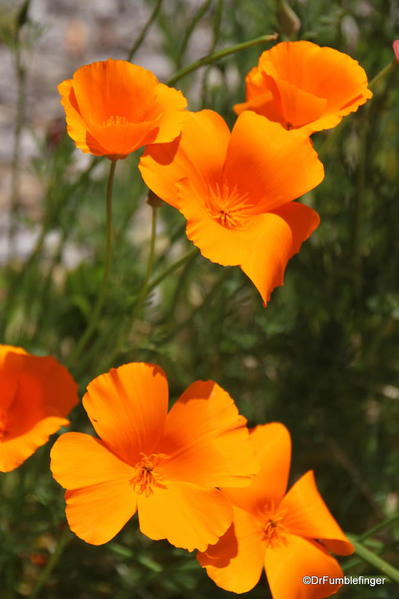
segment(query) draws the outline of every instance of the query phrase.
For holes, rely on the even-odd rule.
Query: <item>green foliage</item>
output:
[[[84,170],[77,169],[72,145],[66,138],[54,146],[42,139],[32,168],[43,186],[41,230],[35,250],[26,261],[16,260],[6,264],[0,276],[0,287],[7,290],[1,321],[1,339],[36,353],[51,353],[70,367],[83,392],[88,380],[112,367],[133,360],[154,361],[167,370],[173,401],[189,383],[199,378],[214,379],[230,392],[251,425],[279,419],[290,428],[293,438],[292,480],[312,468],[328,505],[344,529],[359,535],[398,509],[399,336],[398,135],[399,109],[398,68],[377,84],[373,101],[346,119],[336,131],[316,134],[314,141],[327,170],[324,182],[304,200],[320,213],[321,226],[287,267],[285,285],[274,292],[267,308],[262,307],[259,295],[238,268],[221,268],[196,255],[152,290],[140,310],[135,311],[146,270],[151,212],[137,168],[138,155],[118,164],[114,194],[114,259],[104,310],[86,352],[75,363],[70,357],[89,320],[102,278],[105,230],[105,161],[96,159]],[[137,522],[132,522],[106,547],[92,547],[73,537],[40,595],[48,599],[85,599],[220,598],[231,596],[212,584],[193,557],[162,542],[154,544],[137,532]],[[0,588],[6,588],[5,599],[28,597],[53,549],[64,525],[62,491],[48,474],[48,450],[45,446],[16,471],[0,477]],[[199,26],[211,31],[201,55],[287,27],[274,0],[233,0],[193,3],[171,0],[160,5],[155,26],[174,71],[200,56],[191,56],[190,43]],[[373,2],[320,0],[316,2],[291,1],[301,29],[290,32],[291,39],[308,39],[352,54],[366,69],[370,78],[392,60],[391,44],[399,24],[396,3],[383,0]],[[256,62],[263,47],[253,47],[194,73],[178,82],[195,109],[209,107],[220,112],[230,124],[234,121],[232,105],[244,99],[244,75]],[[190,249],[181,216],[165,205],[160,208],[153,279]],[[364,542],[398,568],[399,521]],[[351,599],[391,599],[397,591],[388,584],[378,588],[354,587],[341,590],[336,596]],[[341,561],[347,574],[378,574],[354,557]],[[87,423],[81,406],[73,414],[73,430],[86,430]],[[265,580],[246,596],[251,599],[269,597]],[[49,251],[45,242],[50,231],[58,233],[56,247]],[[74,248],[81,258],[78,265],[68,266],[68,256]]]

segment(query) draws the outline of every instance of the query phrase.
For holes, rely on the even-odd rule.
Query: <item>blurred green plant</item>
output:
[[[72,362],[73,353],[90,322],[102,278],[105,227],[104,194],[106,174],[105,162],[94,158],[86,169],[77,170],[72,143],[66,138],[53,145],[43,135],[32,167],[42,186],[42,219],[36,245],[25,261],[14,255],[0,273],[0,287],[5,290],[1,322],[1,339],[36,353],[52,353],[71,368],[83,392],[88,380],[112,367],[131,360],[155,361],[167,371],[173,399],[194,379],[212,378],[228,389],[252,424],[279,419],[290,428],[294,441],[293,478],[313,467],[321,490],[338,521],[366,551],[342,561],[344,570],[352,575],[379,573],[364,558],[370,552],[398,569],[399,522],[398,518],[399,322],[399,205],[397,201],[399,162],[399,114],[398,69],[391,67],[375,84],[373,100],[334,131],[315,135],[315,144],[326,166],[326,180],[304,200],[321,214],[321,226],[287,268],[285,286],[274,291],[270,305],[264,310],[254,289],[238,269],[221,268],[200,257],[185,238],[183,218],[165,205],[157,209],[157,220],[150,218],[154,210],[145,203],[146,191],[137,173],[138,153],[118,165],[113,204],[114,256],[101,315],[90,334],[90,343],[79,359]],[[399,12],[394,1],[327,1],[220,0],[190,3],[177,0],[150,2],[151,14],[142,32],[134,32],[129,59],[138,51],[150,27],[155,27],[175,73],[169,78],[180,85],[194,108],[211,107],[233,123],[232,105],[244,98],[244,76],[264,48],[246,43],[276,31],[282,38],[307,39],[350,53],[362,63],[371,79],[393,60],[391,45],[399,26]],[[230,595],[213,585],[192,557],[164,543],[152,543],[130,525],[105,547],[91,547],[65,532],[63,497],[48,473],[48,447],[43,447],[18,470],[0,477],[0,587],[6,599],[32,596],[61,599],[73,593],[78,598],[218,598]],[[17,13],[0,13],[0,34],[12,53],[18,85],[13,172],[18,182],[21,129],[27,126],[24,107],[25,72],[21,53],[28,51],[18,33],[31,26],[27,1]],[[336,595],[345,599],[392,599],[396,587],[390,585],[344,588]],[[193,56],[193,41],[200,27],[209,31],[201,55],[212,59]],[[13,205],[10,247],[17,223],[28,223],[16,200]],[[252,599],[268,596],[265,580],[247,596]],[[73,430],[84,430],[81,407],[72,416]],[[81,257],[79,265],[69,266],[66,258],[73,247]],[[56,246],[50,253],[45,245],[51,231],[58,234]],[[242,44],[246,50],[229,54],[225,49]]]

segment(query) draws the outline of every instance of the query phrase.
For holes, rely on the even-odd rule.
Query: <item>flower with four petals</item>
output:
[[[51,467],[54,478],[66,489],[66,513],[69,526],[79,537],[92,544],[103,544],[113,538],[137,510],[141,532],[154,540],[167,539],[173,544],[191,551],[197,548],[203,550],[211,543],[215,543],[231,524],[232,514],[230,502],[216,487],[225,486],[239,487],[248,485],[257,468],[244,417],[239,414],[229,394],[212,381],[198,381],[189,386],[168,413],[168,386],[165,374],[158,366],[145,363],[130,363],[99,376],[89,384],[83,403],[93,426],[100,438],[80,433],[66,433],[57,440],[51,451]]]
[[[233,503],[233,524],[217,544],[208,547],[206,551],[198,554],[199,561],[216,584],[226,590],[241,593],[251,590],[257,583],[264,567],[273,599],[321,599],[335,593],[341,585],[329,583],[329,579],[343,576],[342,570],[330,551],[342,555],[349,555],[355,550],[327,508],[317,489],[312,471],[307,472],[286,492],[290,466],[291,442],[288,430],[280,422],[258,426],[250,431],[250,439],[260,465],[260,472],[246,489],[222,489],[223,494]],[[306,585],[302,580],[307,576],[326,577],[326,581],[320,584]]]
[[[233,106],[237,115],[246,110],[251,110],[273,121],[278,122],[287,129],[303,129],[309,134],[334,127],[347,115],[355,111],[372,97],[372,93],[368,88],[367,75],[358,62],[346,54],[329,47],[323,47],[311,42],[302,40],[293,42],[282,42],[261,54],[257,66],[251,69],[246,78],[246,102]]]
[[[124,158],[130,153],[147,144],[169,142],[176,138],[180,133],[186,112],[187,101],[181,92],[160,82],[152,72],[124,60],[110,59],[82,66],[74,73],[73,78],[62,82],[58,87],[62,104],[65,109],[68,133],[80,150],[99,156],[106,156],[112,159]]]
[[[200,249],[203,256],[223,266],[239,266],[255,285],[266,304],[274,287],[283,284],[283,275],[288,261],[319,224],[319,216],[309,206],[291,201],[312,189],[324,179],[324,169],[306,133],[299,131],[288,132],[278,124],[270,121],[248,110],[238,118],[231,133],[222,117],[209,109],[196,113],[188,113],[180,139],[170,144],[148,146],[139,163],[139,168],[145,182],[151,190],[163,200],[178,209],[187,220],[186,236]]]

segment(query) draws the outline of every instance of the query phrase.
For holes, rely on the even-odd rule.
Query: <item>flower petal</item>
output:
[[[52,447],[51,454],[51,470],[55,479],[66,489],[72,490],[114,480],[128,480],[134,476],[135,472],[134,468],[122,461],[106,447],[102,441],[86,434],[72,432],[61,435]]]
[[[224,180],[232,190],[235,186],[240,192],[248,194],[248,202],[257,213],[273,210],[286,203],[297,198],[317,186],[324,179],[324,169],[306,133],[294,130],[288,131],[278,124],[250,111],[246,111],[239,115],[232,132],[224,170]]]
[[[258,468],[250,442],[245,418],[240,415],[234,402],[227,392],[213,381],[198,381],[189,386],[173,406],[166,419],[165,434],[157,451],[169,455],[168,460],[161,466],[166,480],[180,480],[208,487],[223,486],[247,486]]]
[[[61,97],[61,103],[65,111],[66,116],[67,128],[68,133],[80,150],[86,153],[91,153],[95,155],[101,155],[105,153],[104,148],[89,147],[87,139],[87,126],[79,111],[74,90],[73,89],[73,80],[69,79],[64,81],[58,85],[58,91]]]
[[[137,496],[140,528],[141,532],[154,540],[166,539],[175,546],[192,551],[196,549],[204,551],[208,545],[216,543],[218,539],[227,530],[232,520],[232,512],[230,504],[224,496],[217,489],[204,489],[192,484],[180,482],[167,482],[165,488],[155,488],[152,494],[147,497],[143,494]]]
[[[286,490],[289,474],[291,455],[291,441],[289,431],[283,424],[276,422],[258,426],[250,431],[250,441],[260,466],[259,472],[248,487],[241,489],[223,488],[223,492],[234,505],[255,514],[262,510],[265,504],[277,506],[282,499]]]
[[[135,465],[140,459],[140,453],[151,454],[162,434],[168,406],[168,386],[166,376],[162,369],[154,365],[145,363],[129,363],[97,377],[88,385],[87,392],[83,399],[83,403],[95,430],[109,448],[128,464]]]
[[[158,144],[170,142],[180,135],[184,124],[189,113],[183,110],[187,105],[187,101],[182,92],[159,82],[156,88],[155,93],[155,105],[159,115],[155,120],[158,125],[158,132],[154,142]]]
[[[312,539],[321,539],[329,549],[340,555],[348,555],[354,552],[354,547],[348,540],[336,521],[331,514],[319,493],[315,481],[313,471],[309,471],[292,486],[282,502],[281,506],[287,513],[284,522],[288,529],[295,534]]]
[[[278,92],[280,109],[283,119],[282,124],[286,129],[299,128],[320,118],[326,109],[327,104],[327,100],[312,93],[299,88],[295,85],[285,80],[276,78],[274,79]],[[337,118],[337,122],[342,119]]]
[[[258,582],[262,572],[265,553],[265,547],[260,537],[258,523],[251,514],[234,506],[233,511],[233,523],[217,544],[209,546],[204,553],[198,552],[197,557],[200,564],[205,567],[208,575],[219,587],[231,592],[242,593],[250,591]]]
[[[200,197],[207,193],[207,186],[220,178],[230,136],[229,130],[223,119],[216,112],[209,110],[203,110],[196,113],[187,113],[180,139],[170,144],[152,145],[148,146],[139,163],[139,169],[146,184],[153,192],[166,202],[175,207],[180,208],[176,183],[184,178],[189,178]]]
[[[51,356],[42,357],[28,354],[21,349],[10,346],[2,346],[0,353],[1,386],[0,415],[0,471],[9,471],[16,468],[40,446],[46,443],[50,435],[69,422],[66,417],[78,401],[77,386],[68,371]]]
[[[267,547],[265,558],[265,569],[273,599],[322,599],[334,594],[343,585],[337,584],[329,584],[327,578],[343,577],[343,572],[336,560],[318,544],[294,535],[286,535],[282,543]],[[302,579],[306,576],[327,577],[326,582],[319,584],[305,584]]]
[[[300,250],[301,245],[311,234],[319,224],[319,218],[316,212],[302,204],[294,202],[268,213],[257,217],[257,228],[252,233],[252,240],[246,245],[247,252],[241,263],[241,268],[254,284],[262,297],[265,306],[269,302],[271,293],[275,287],[284,284],[284,273],[289,259]]]
[[[300,249],[303,242],[309,238],[313,232],[318,226],[320,222],[320,217],[312,208],[298,202],[293,202],[280,207],[272,212],[284,219],[290,227],[292,235],[292,247],[290,257],[299,252]]]
[[[154,115],[152,103],[156,88],[159,83],[155,75],[149,70],[124,60],[117,60],[109,59],[105,61],[99,61],[81,67],[73,74],[73,84],[80,113],[84,116],[86,122],[101,124],[107,121],[110,117],[115,116],[125,117],[129,122],[138,122],[151,120]]]
[[[101,545],[111,540],[134,514],[136,510],[136,497],[131,485],[127,480],[115,480],[65,492],[67,520],[70,528],[75,534],[88,543],[95,545]]]
[[[55,417],[46,417],[39,420],[27,431],[12,438],[0,440],[0,472],[8,472],[17,468],[40,447],[48,442],[49,437],[60,429],[60,427],[69,425],[69,420],[65,418]]]

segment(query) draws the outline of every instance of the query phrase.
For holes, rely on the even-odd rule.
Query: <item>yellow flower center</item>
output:
[[[284,543],[285,541],[285,537],[286,529],[284,525],[284,521],[285,513],[273,508],[273,506],[267,506],[266,505],[261,517],[261,532],[262,538],[268,546],[275,547]]]
[[[211,217],[224,227],[230,229],[244,228],[250,215],[250,207],[248,203],[248,195],[240,191],[235,187],[231,189],[225,182],[222,185],[216,184],[216,187],[208,186],[208,197],[206,201],[206,206]]]
[[[162,484],[162,475],[156,467],[167,457],[163,454],[152,454],[148,456],[142,453],[140,461],[135,464],[135,475],[130,481],[136,493],[143,494],[147,497],[151,495],[154,487],[162,488],[166,488],[164,484]]]

